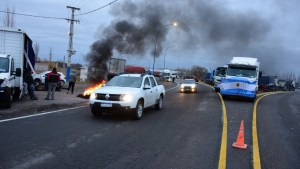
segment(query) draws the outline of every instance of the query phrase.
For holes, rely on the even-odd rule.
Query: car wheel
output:
[[[155,106],[156,110],[161,110],[163,106],[163,99],[162,95],[161,95],[158,101]]]
[[[41,82],[39,79],[35,79],[34,82],[34,86],[36,87],[40,85],[41,83]]]
[[[143,115],[143,110],[144,108],[143,103],[140,99],[137,103],[136,107],[134,111],[134,118],[137,120],[141,119]]]
[[[103,114],[101,110],[100,109],[93,106],[92,108],[91,106],[91,111],[94,116],[97,117],[104,115]]]
[[[65,82],[62,80],[60,80],[60,84],[61,88],[65,85]]]

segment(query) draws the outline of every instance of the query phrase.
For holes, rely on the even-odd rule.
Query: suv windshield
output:
[[[7,73],[9,70],[9,59],[7,58],[0,58],[0,73]]]
[[[143,79],[142,77],[138,77],[122,76],[116,76],[110,80],[107,84],[106,86],[110,86],[127,87],[131,87],[138,88],[140,87],[142,83],[142,79]]]
[[[227,71],[227,75],[230,76],[246,77],[255,78],[256,76],[256,70],[255,68],[239,67],[229,67]]]

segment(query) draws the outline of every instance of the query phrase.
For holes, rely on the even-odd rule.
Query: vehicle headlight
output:
[[[194,89],[196,86],[197,85],[193,85],[190,87]]]
[[[184,88],[184,85],[182,85],[179,87]]]
[[[93,92],[93,93],[90,94],[90,99],[96,99],[97,98],[97,94]]]
[[[128,102],[132,101],[133,97],[131,95],[127,94],[123,95],[121,95],[120,100],[123,101]]]
[[[2,83],[1,81],[1,87],[5,87],[8,86],[8,80],[4,78],[5,79],[1,79]]]

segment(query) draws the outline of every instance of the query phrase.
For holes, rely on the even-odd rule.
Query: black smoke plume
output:
[[[195,50],[200,46],[209,50],[215,51],[217,53],[222,53],[227,52],[228,56],[232,57],[236,53],[241,53],[242,50],[264,38],[270,29],[268,22],[251,12],[240,13],[229,10],[225,5],[218,1],[196,0],[175,0],[163,2],[158,0],[144,1],[129,1],[117,3],[112,9],[111,13],[115,18],[108,27],[104,28],[99,37],[104,37],[91,44],[91,51],[86,55],[89,62],[89,80],[93,82],[98,82],[102,79],[105,79],[108,72],[107,65],[108,60],[112,57],[114,52],[135,56],[154,55],[158,57],[164,48],[164,43],[169,36],[170,26],[173,21],[177,21],[179,25],[176,29],[176,33],[171,35],[182,45],[178,45],[182,51],[191,50]],[[227,51],[232,49],[232,53]],[[220,60],[225,58],[216,58]]]

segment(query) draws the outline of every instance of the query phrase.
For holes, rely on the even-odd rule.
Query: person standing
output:
[[[47,77],[48,83],[48,89],[47,98],[46,96],[45,100],[50,100],[50,94],[51,96],[51,100],[54,100],[54,95],[57,85],[57,84],[60,80],[60,76],[57,72],[56,68],[53,68],[52,72],[48,73]]]
[[[74,90],[76,79],[76,75],[75,71],[72,71],[69,75],[69,84],[67,94],[68,94],[70,89],[71,89],[71,93],[72,95]]]
[[[35,94],[35,90],[33,77],[31,75],[31,71],[29,67],[24,73],[24,81],[27,85],[27,90],[29,95],[32,101],[33,100],[38,100],[38,99]]]

